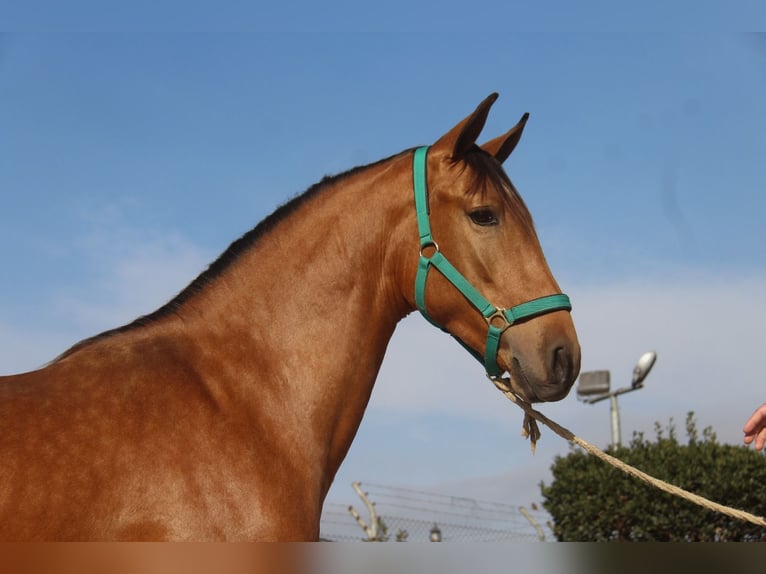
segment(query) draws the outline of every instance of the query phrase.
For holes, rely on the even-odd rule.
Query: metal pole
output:
[[[519,508],[520,513],[525,517],[536,530],[540,541],[543,542],[545,541],[545,535],[543,530],[539,523],[535,520],[533,516],[527,511],[525,507],[521,506]]]
[[[360,526],[365,532],[369,541],[383,541],[378,530],[379,522],[375,509],[375,503],[370,501],[366,493],[362,491],[360,482],[352,482],[352,487],[362,500],[368,511],[370,516],[370,522],[369,527],[356,510],[349,504],[348,511],[355,519]]]
[[[612,445],[616,448],[621,446],[621,435],[619,411],[616,393],[610,395],[610,399],[611,407],[610,405],[612,434]]]

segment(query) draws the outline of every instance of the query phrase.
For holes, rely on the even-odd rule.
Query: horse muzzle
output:
[[[512,389],[528,402],[551,402],[560,400],[566,397],[578,376],[580,367],[580,348],[576,340],[551,346],[549,351],[544,352],[539,360],[519,355],[510,356],[507,369],[510,376]]]

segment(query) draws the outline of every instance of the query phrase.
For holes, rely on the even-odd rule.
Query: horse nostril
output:
[[[572,373],[573,369],[573,362],[572,355],[563,347],[560,346],[555,348],[553,355],[552,374],[553,373],[555,382],[559,384],[569,384],[573,379]]]

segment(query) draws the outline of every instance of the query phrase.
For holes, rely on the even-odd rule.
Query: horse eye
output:
[[[487,208],[480,208],[470,213],[469,216],[474,223],[481,226],[490,226],[497,225],[499,222],[497,217],[493,211]]]

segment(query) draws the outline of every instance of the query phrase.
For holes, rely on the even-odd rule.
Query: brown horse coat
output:
[[[414,309],[413,287],[418,255],[418,241],[412,195],[412,155],[410,151],[323,181],[280,209],[235,243],[211,267],[167,305],[131,324],[83,341],[40,370],[0,379],[0,540],[316,540],[324,497],[360,423],[389,340],[398,321]],[[499,165],[517,143],[523,123],[481,149],[474,144],[496,96],[492,96],[430,148],[428,172],[432,225],[442,250],[488,298],[508,306],[560,290],[546,264],[527,211]],[[579,370],[579,348],[570,315],[562,310],[510,328],[503,337],[498,360],[512,375],[519,393],[532,400],[557,400],[566,395]],[[451,332],[482,352],[487,323],[446,281],[436,275],[428,284],[429,312]],[[496,213],[497,225],[480,226],[466,216],[481,208]]]

